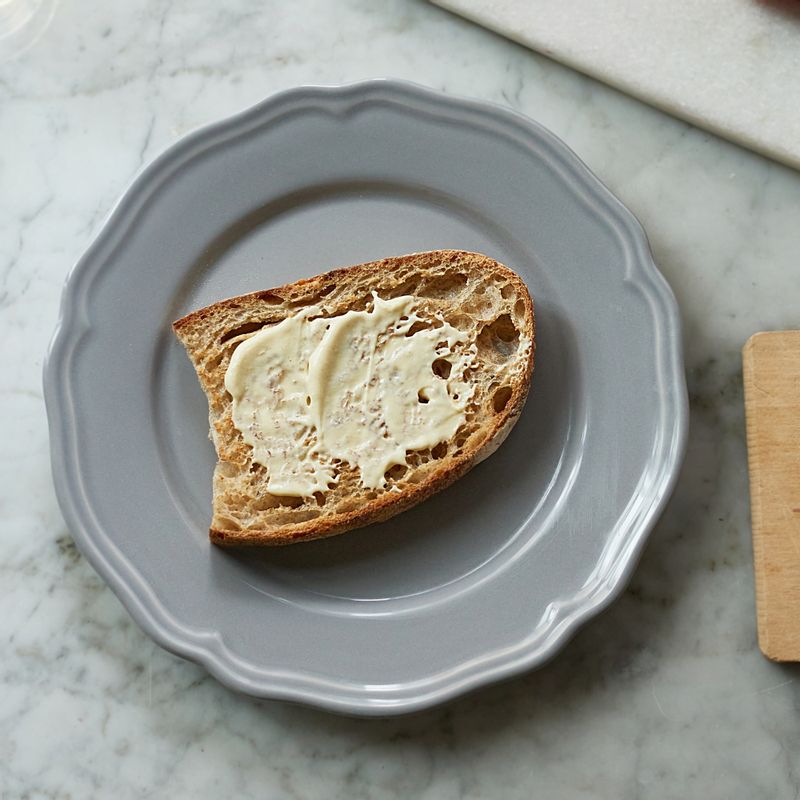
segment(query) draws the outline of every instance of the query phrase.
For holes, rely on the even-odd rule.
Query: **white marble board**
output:
[[[432,0],[434,2],[698,126],[795,167],[800,167],[800,4],[791,0],[678,0],[665,3],[658,0],[607,0],[601,3],[587,3],[580,0]]]

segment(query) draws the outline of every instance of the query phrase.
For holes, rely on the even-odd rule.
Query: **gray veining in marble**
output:
[[[432,6],[409,0],[324,2],[141,0],[115,4],[59,0],[49,24],[24,51],[0,64],[0,513],[0,793],[5,798],[269,797],[274,798],[672,798],[768,798],[800,796],[800,667],[767,663],[756,647],[739,348],[753,331],[800,326],[800,175],[685,125]],[[406,78],[453,93],[499,101],[529,114],[559,134],[634,211],[648,230],[656,259],[675,291],[683,312],[692,413],[689,451],[677,492],[656,530],[627,593],[608,612],[588,625],[550,666],[414,717],[377,721],[354,720],[232,694],[196,667],[162,651],[143,635],[72,545],[52,493],[40,375],[64,277],[134,173],[181,134],[298,83],[347,81],[381,75]]]

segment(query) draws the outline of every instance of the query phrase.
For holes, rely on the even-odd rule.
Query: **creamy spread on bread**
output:
[[[308,498],[335,485],[342,461],[359,470],[362,485],[371,490],[385,487],[385,473],[395,465],[405,465],[408,451],[429,449],[453,437],[466,418],[466,408],[473,391],[465,374],[475,358],[475,344],[467,345],[469,337],[439,317],[425,321],[414,312],[415,297],[405,296],[384,300],[374,294],[371,308],[328,317],[320,306],[306,308],[279,323],[252,334],[235,348],[225,376],[225,387],[232,397],[232,421],[253,451],[253,460],[266,468],[270,494]],[[435,369],[446,361],[446,369]]]

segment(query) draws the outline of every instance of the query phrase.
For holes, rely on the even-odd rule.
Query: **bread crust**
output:
[[[186,349],[208,398],[212,438],[220,460],[215,473],[214,516],[210,529],[210,541],[222,546],[265,546],[284,545],[332,536],[387,519],[418,504],[448,486],[497,449],[510,432],[522,412],[529,390],[535,356],[535,322],[533,302],[522,279],[507,267],[483,255],[465,251],[441,250],[389,258],[334,270],[290,284],[230,298],[192,312],[173,323],[173,330]],[[504,389],[511,389],[501,410],[482,414],[479,428],[470,435],[462,449],[426,467],[419,482],[402,481],[400,491],[384,491],[347,511],[319,512],[312,518],[250,528],[219,512],[229,499],[235,508],[236,495],[222,499],[219,487],[242,477],[228,478],[227,472],[254,470],[250,449],[232,423],[230,398],[224,390],[224,375],[234,346],[259,328],[292,316],[302,307],[318,303],[330,307],[330,313],[341,313],[344,309],[367,303],[371,287],[382,297],[406,293],[403,282],[411,284],[415,275],[423,293],[426,286],[439,287],[421,295],[420,301],[449,309],[449,317],[464,316],[464,310],[447,297],[446,276],[458,276],[466,287],[482,286],[498,299],[491,310],[494,320],[481,319],[475,338],[501,318],[512,319],[519,343]],[[432,295],[444,292],[443,300]],[[245,496],[242,502],[253,501]]]

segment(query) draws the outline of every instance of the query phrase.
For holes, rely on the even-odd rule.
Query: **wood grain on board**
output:
[[[800,661],[800,331],[757,333],[749,339],[743,350],[744,381],[751,502],[759,647],[768,658],[779,661]]]

